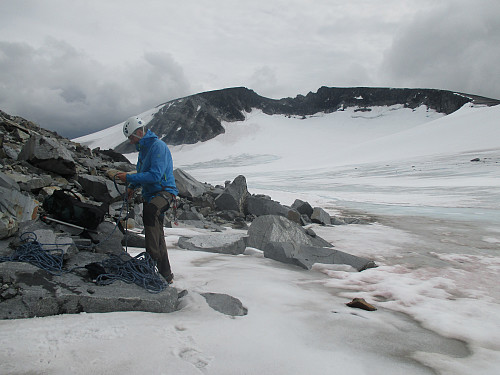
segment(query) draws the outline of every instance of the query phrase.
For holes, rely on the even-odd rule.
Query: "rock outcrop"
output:
[[[333,249],[333,245],[318,236],[312,231],[306,230],[297,224],[281,216],[268,215],[259,217],[253,221],[248,231],[248,237],[247,242],[248,246],[263,250],[265,257],[273,259],[283,263],[290,263],[310,270],[314,263],[330,264],[347,264],[360,271],[377,266],[373,261]]]
[[[246,113],[254,109],[262,110],[265,114],[306,117],[319,113],[328,113],[345,110],[350,107],[363,111],[370,111],[370,107],[400,105],[412,109],[422,106],[447,114],[454,112],[468,102],[476,102],[491,105],[500,104],[498,100],[486,98],[443,90],[429,89],[354,87],[348,88],[322,87],[315,93],[311,92],[304,96],[300,94],[294,98],[270,99],[259,95],[253,91],[244,87],[237,87],[206,92],[170,101],[159,106],[159,110],[154,116],[149,125],[154,132],[169,145],[192,144],[205,141],[225,132],[222,122],[244,121]],[[114,149],[122,153],[135,152],[134,147],[124,142]]]

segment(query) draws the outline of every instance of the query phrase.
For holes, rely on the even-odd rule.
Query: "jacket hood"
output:
[[[148,129],[145,135],[141,138],[139,142],[135,145],[137,150],[144,146],[146,147],[155,141],[158,137],[155,133]]]

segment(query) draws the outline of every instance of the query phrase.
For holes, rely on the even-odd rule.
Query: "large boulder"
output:
[[[84,252],[80,252],[78,256],[73,258],[70,263],[83,268],[59,275],[53,275],[28,263],[18,262],[10,262],[0,263],[0,274],[3,284],[7,286],[10,293],[2,294],[0,306],[0,319],[14,319],[50,316],[59,314],[98,313],[121,311],[142,311],[162,313],[176,311],[178,297],[176,289],[168,287],[160,293],[151,293],[138,285],[118,280],[109,285],[98,286],[92,282],[84,266],[93,262],[106,260],[108,256]]]
[[[278,242],[270,241],[265,244],[263,249],[264,253],[264,257],[283,263],[296,265],[303,268],[308,268],[297,257],[298,252],[297,248],[293,243],[289,242]]]
[[[278,202],[273,200],[266,196],[260,195],[255,195],[251,196],[248,196],[246,200],[246,213],[257,217],[267,215],[278,215],[287,217],[290,209],[282,205]]]
[[[26,193],[4,187],[0,187],[0,209],[4,214],[2,221],[10,223],[14,221],[20,223],[31,220],[34,220],[38,214],[39,202]],[[10,224],[6,227],[9,228]]]
[[[313,212],[313,209],[311,205],[307,202],[305,202],[299,199],[296,199],[292,205],[291,208],[295,209],[298,212],[302,215],[305,215],[310,218]]]
[[[284,263],[294,264],[306,269],[311,269],[314,263],[327,264],[342,264],[349,265],[359,271],[371,268],[376,267],[375,263],[368,259],[356,256],[331,248],[319,247],[303,245],[299,245],[289,242],[270,242],[265,245],[264,252],[265,257]]]
[[[18,181],[19,186],[21,190],[30,192],[37,191],[41,189],[52,185],[54,179],[49,175],[41,175],[39,176],[26,176]],[[17,175],[20,176],[22,175]]]
[[[180,213],[178,213],[178,220],[202,220],[204,219],[203,215],[199,213],[193,208],[190,209],[192,210],[186,211],[180,211]]]
[[[5,187],[3,188],[11,189],[15,190],[20,191],[20,187],[16,181],[10,176],[0,171],[0,187]]]
[[[198,181],[188,173],[181,169],[175,169],[173,173],[175,178],[177,188],[179,192],[179,196],[193,199],[194,198],[199,198],[205,193],[207,189],[205,185]]]
[[[39,202],[26,193],[20,191],[20,186],[13,178],[2,172],[0,172],[0,239],[7,238],[15,234],[19,228],[19,224],[34,219],[38,212]]]
[[[319,207],[315,207],[312,212],[311,217],[312,222],[317,223],[323,225],[327,225],[331,224],[331,219],[329,214],[323,209]]]
[[[127,231],[124,235],[123,240],[122,238],[121,243],[123,247],[133,247],[145,249],[146,248],[145,237],[145,236],[137,234],[133,232],[129,231]]]
[[[116,188],[114,183],[110,180],[105,177],[86,174],[82,174],[78,176],[78,183],[81,185],[85,192],[97,201],[102,202],[110,203],[118,200],[121,198],[121,194]]]
[[[256,218],[252,223],[248,231],[248,235],[247,246],[263,250],[268,242],[286,242],[298,245],[304,245],[322,247],[333,247],[330,243],[318,236],[312,236],[308,234],[304,228],[282,216],[274,215],[267,215]]]
[[[19,226],[17,220],[11,215],[7,213],[0,211],[0,239],[2,239],[10,237],[16,234],[18,230]]]
[[[179,237],[178,246],[185,249],[211,252],[216,253],[237,255],[238,254],[242,254],[246,248],[246,238],[244,234],[238,233],[216,233],[218,234],[201,235],[190,238],[186,237]]]
[[[18,156],[18,160],[26,160],[31,164],[41,169],[64,175],[74,175],[76,172],[76,164],[70,152],[60,143],[53,139],[36,134],[31,136],[22,149]]]
[[[233,182],[229,184],[220,195],[215,198],[215,203],[218,209],[223,210],[232,210],[242,212],[244,212],[245,203],[248,193],[246,179],[244,176],[240,175],[235,178]]]
[[[89,232],[89,236],[97,243],[100,244],[93,250],[97,253],[111,253],[119,255],[124,253],[122,243],[124,239],[124,235],[118,228],[117,224],[107,221],[102,221],[97,228],[95,233]]]

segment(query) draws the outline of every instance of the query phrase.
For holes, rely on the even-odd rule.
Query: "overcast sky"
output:
[[[500,99],[500,0],[255,0],[249,1],[227,0],[105,0],[0,0],[0,109],[10,114],[19,115],[70,138],[90,133],[113,125],[166,101],[200,92],[237,86],[245,86],[264,96],[274,98],[291,97],[317,90],[321,86],[339,87],[356,86],[409,87],[448,89]]]

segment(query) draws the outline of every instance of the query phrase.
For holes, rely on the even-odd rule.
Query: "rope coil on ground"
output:
[[[98,263],[104,268],[105,272],[99,275],[95,281],[97,285],[108,285],[112,283],[116,280],[120,280],[129,283],[134,283],[152,293],[158,293],[164,290],[168,285],[160,276],[156,270],[156,262],[152,259],[148,253],[144,252],[128,260],[124,260],[118,255],[110,254],[108,259]],[[87,267],[75,267],[68,270],[63,270],[63,261],[64,251],[58,247],[72,244],[43,244],[37,241],[36,233],[30,232],[25,232],[20,237],[25,243],[21,244],[10,256],[0,257],[0,263],[9,261],[16,262],[26,262],[46,271],[51,274],[57,276],[74,271],[76,269],[81,269]],[[55,246],[55,248],[44,248],[44,246]]]
[[[107,272],[98,275],[95,282],[99,285],[107,285],[112,283],[116,280],[120,280],[129,283],[134,283],[153,293],[158,293],[162,291],[168,286],[159,275],[156,270],[156,263],[147,252],[143,252],[130,259],[124,261],[120,256],[114,254],[110,254],[110,258],[99,263]]]
[[[61,275],[63,272],[62,268],[63,264],[63,259],[64,251],[58,247],[72,244],[43,244],[38,242],[36,234],[33,232],[25,232],[20,237],[21,241],[26,243],[21,244],[10,256],[0,257],[0,262],[13,261],[22,262],[26,262],[45,270],[53,275]],[[45,248],[42,246],[55,246],[55,248]],[[33,236],[30,238],[24,238],[24,237]]]

